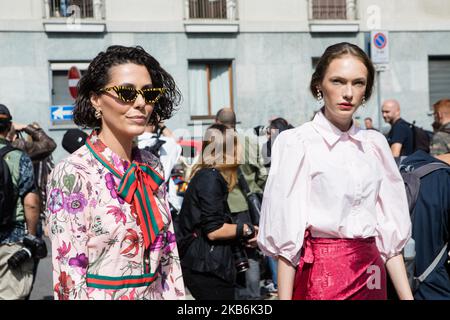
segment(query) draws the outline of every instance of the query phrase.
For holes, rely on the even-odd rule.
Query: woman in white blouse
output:
[[[411,234],[411,225],[403,182],[384,136],[373,130],[361,130],[355,126],[352,117],[356,110],[370,98],[374,81],[374,68],[369,58],[359,47],[348,43],[339,43],[327,48],[320,60],[312,77],[310,89],[324,105],[311,121],[297,128],[281,133],[272,148],[272,164],[264,195],[258,243],[265,254],[279,258],[278,269],[279,299],[386,299],[386,268],[400,299],[412,299],[401,252]]]

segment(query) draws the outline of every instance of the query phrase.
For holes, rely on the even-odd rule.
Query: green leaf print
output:
[[[63,178],[63,183],[65,187],[66,187],[70,194],[71,192],[72,194],[72,190],[75,182],[75,175],[71,174],[67,175],[66,174]]]

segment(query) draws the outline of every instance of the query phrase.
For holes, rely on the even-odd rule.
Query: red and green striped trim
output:
[[[109,161],[104,158],[101,154],[96,152],[95,149],[95,148],[90,140],[91,137],[89,137],[86,141],[86,143],[85,143],[87,147],[97,160],[104,166],[112,173],[118,178],[120,179],[122,178],[122,174],[115,168],[109,165]]]
[[[157,273],[148,273],[148,274],[129,276],[114,277],[97,275],[95,274],[86,274],[86,281],[87,287],[102,289],[116,289],[133,288],[147,286],[151,284],[157,277]]]

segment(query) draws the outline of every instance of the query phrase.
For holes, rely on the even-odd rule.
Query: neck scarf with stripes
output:
[[[146,164],[133,161],[123,175],[102,155],[99,146],[102,142],[98,139],[95,130],[86,141],[86,145],[88,149],[98,161],[114,175],[121,180],[117,192],[124,201],[134,206],[140,221],[140,226],[144,238],[145,248],[148,248],[155,239],[164,226],[162,216],[158,208],[154,195],[164,180],[153,168]]]

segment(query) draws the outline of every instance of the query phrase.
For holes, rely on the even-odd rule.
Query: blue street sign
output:
[[[374,38],[374,45],[379,49],[383,49],[386,45],[387,40],[384,34],[382,33],[377,33]]]
[[[63,122],[72,121],[73,117],[73,112],[74,106],[72,105],[66,105],[64,106],[50,106],[50,118],[52,123],[59,122]]]

